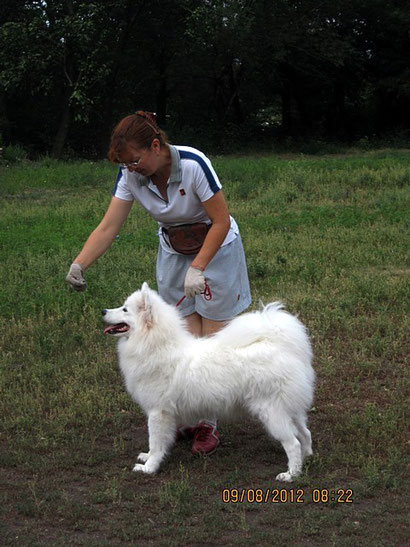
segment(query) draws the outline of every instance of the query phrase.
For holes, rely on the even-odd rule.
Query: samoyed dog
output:
[[[149,451],[140,453],[133,470],[148,473],[155,473],[174,442],[178,424],[193,424],[205,416],[215,416],[222,419],[238,419],[246,414],[261,421],[270,435],[281,442],[288,459],[288,470],[278,474],[276,480],[289,481],[300,474],[304,458],[312,454],[311,435],[306,423],[313,398],[314,380],[311,345],[305,328],[299,320],[285,311],[280,303],[271,303],[258,312],[246,313],[235,318],[216,334],[205,338],[196,338],[188,332],[183,319],[175,307],[168,304],[144,282],[141,289],[132,294],[120,308],[102,310],[104,321],[110,325],[104,332],[118,338],[119,363],[128,392],[147,415],[149,434]]]

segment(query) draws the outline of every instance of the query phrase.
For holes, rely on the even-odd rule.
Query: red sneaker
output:
[[[202,422],[196,426],[194,435],[194,439],[192,444],[191,451],[194,454],[210,455],[215,452],[220,442],[218,432],[215,426],[210,424],[206,422]]]
[[[195,435],[196,427],[185,426],[181,426],[177,428],[176,435],[176,441],[185,440],[189,440],[193,439],[194,435]]]

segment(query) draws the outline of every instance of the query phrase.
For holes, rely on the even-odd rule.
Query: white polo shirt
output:
[[[202,152],[190,147],[169,145],[171,156],[171,173],[167,183],[167,193],[168,201],[164,199],[150,178],[124,168],[120,168],[113,191],[115,197],[128,201],[136,200],[159,224],[158,233],[161,245],[165,251],[177,254],[164,239],[161,228],[170,226],[200,222],[211,223],[202,204],[219,191],[222,187],[209,159]],[[223,246],[233,241],[239,232],[238,227],[234,219],[231,217],[230,229],[222,245]]]

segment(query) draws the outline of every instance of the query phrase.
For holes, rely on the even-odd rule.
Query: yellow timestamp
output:
[[[353,490],[339,488],[335,489],[317,488],[307,491],[303,488],[293,489],[279,489],[245,488],[241,489],[237,488],[226,488],[222,490],[222,502],[236,504],[240,503],[275,504],[288,503],[301,504],[308,502],[317,504],[336,503],[353,503]]]

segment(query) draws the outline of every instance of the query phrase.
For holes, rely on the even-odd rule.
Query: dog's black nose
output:
[[[102,311],[102,315],[105,316],[107,312],[107,310],[105,309],[103,310]]]

